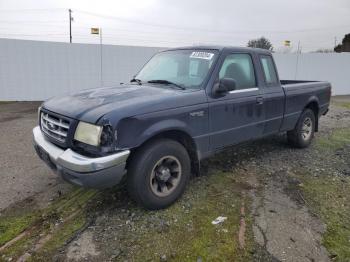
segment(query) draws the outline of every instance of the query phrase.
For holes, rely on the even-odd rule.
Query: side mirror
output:
[[[222,95],[230,91],[232,91],[236,89],[236,82],[234,79],[230,78],[221,78],[218,83],[215,84],[213,88],[213,92],[216,94]]]

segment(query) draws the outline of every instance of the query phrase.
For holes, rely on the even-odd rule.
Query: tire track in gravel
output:
[[[331,261],[330,255],[324,246],[322,246],[322,235],[326,229],[325,224],[314,214],[309,210],[308,205],[301,192],[297,189],[300,183],[297,179],[293,179],[293,172],[296,170],[303,170],[306,168],[313,171],[324,170],[327,168],[336,169],[335,166],[328,167],[333,163],[326,164],[332,156],[329,156],[324,153],[320,154],[312,145],[311,148],[289,152],[289,150],[272,151],[262,156],[257,157],[256,164],[252,166],[250,165],[247,171],[252,173],[257,176],[263,188],[259,193],[255,190],[251,192],[253,200],[252,211],[254,218],[253,230],[255,239],[262,249],[266,251],[270,254],[272,259],[264,259],[264,261],[275,261],[275,259],[282,261]],[[321,118],[320,125],[320,133],[315,138],[329,134],[333,130],[339,128],[346,128],[350,127],[350,111],[341,108],[333,107],[329,114]],[[259,258],[255,261],[261,261]]]

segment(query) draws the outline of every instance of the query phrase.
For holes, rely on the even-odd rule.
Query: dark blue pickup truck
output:
[[[198,173],[201,161],[228,146],[282,132],[287,132],[287,138],[292,145],[301,148],[308,146],[317,130],[319,117],[327,113],[331,94],[331,86],[328,82],[280,80],[271,53],[265,50],[245,48],[201,46],[172,49],[160,52],[151,59],[128,84],[113,87],[85,90],[73,95],[53,98],[43,103],[39,110],[39,126],[34,128],[34,146],[39,156],[57,173],[65,180],[80,186],[96,188],[113,187],[125,177],[130,195],[147,209],[158,209],[166,207],[175,201],[184,191],[191,174]]]

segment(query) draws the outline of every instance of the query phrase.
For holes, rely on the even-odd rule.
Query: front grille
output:
[[[41,112],[41,128],[44,133],[48,136],[57,140],[62,143],[65,143],[66,141],[67,136],[70,124],[71,123],[67,120],[45,112]]]

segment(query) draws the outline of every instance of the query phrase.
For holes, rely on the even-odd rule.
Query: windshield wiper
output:
[[[157,79],[159,80],[150,80],[146,82],[151,83],[156,83],[161,84],[172,85],[177,87],[182,90],[183,90],[187,89],[183,86],[167,80]]]
[[[137,84],[142,85],[142,81],[140,79],[134,78],[130,80],[130,83],[136,82]]]

